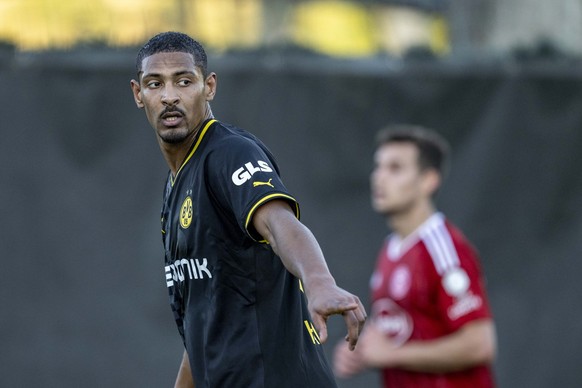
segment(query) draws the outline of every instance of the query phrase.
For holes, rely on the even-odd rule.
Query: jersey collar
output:
[[[210,119],[203,127],[203,128],[198,135],[195,142],[184,161],[176,173],[176,175],[172,177],[170,174],[171,185],[173,186],[178,176],[182,169],[188,162],[194,154],[202,140],[207,131],[212,124],[218,120]]]
[[[403,239],[400,235],[394,233],[390,235],[387,245],[387,256],[393,260],[397,260],[419,241],[424,231],[434,228],[435,226],[444,222],[444,215],[439,212],[435,212],[426,220],[412,233]]]

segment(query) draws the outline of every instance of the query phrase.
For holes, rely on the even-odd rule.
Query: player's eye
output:
[[[162,84],[158,81],[150,81],[147,83],[147,87],[150,88],[157,88]]]
[[[192,82],[192,81],[188,79],[183,79],[178,81],[178,85],[183,86],[187,86],[193,83]]]
[[[403,169],[401,164],[397,163],[391,163],[388,167],[390,171],[395,172],[395,173],[401,171]]]

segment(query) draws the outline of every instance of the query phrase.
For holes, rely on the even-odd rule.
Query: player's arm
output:
[[[330,315],[339,314],[343,315],[348,328],[348,334],[346,338],[349,342],[350,348],[354,348],[366,318],[365,310],[359,298],[338,287],[328,268],[319,245],[310,230],[298,220],[287,202],[280,200],[272,200],[260,206],[253,216],[253,226],[260,235],[268,241],[274,251],[281,259],[284,265],[291,273],[302,281],[313,322],[318,330],[321,341],[324,342],[327,338],[326,320]]]
[[[430,341],[410,341],[399,347],[392,346],[387,338],[373,324],[368,327],[367,333],[363,334],[360,344],[359,349],[365,362],[369,367],[382,368],[395,368],[418,372],[437,373],[444,373],[462,370],[478,365],[492,363],[496,353],[496,336],[494,324],[491,319],[482,319],[467,323],[454,333]]]
[[[192,375],[188,356],[186,350],[184,352],[182,360],[175,383],[174,388],[195,388],[195,386]]]

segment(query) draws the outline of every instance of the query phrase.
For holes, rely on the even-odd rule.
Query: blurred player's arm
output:
[[[268,241],[273,250],[281,259],[285,267],[295,276],[302,281],[313,322],[318,330],[321,342],[325,342],[327,335],[326,321],[330,315],[338,314],[343,315],[348,329],[347,341],[352,350],[355,346],[366,318],[365,310],[359,298],[338,287],[327,266],[323,254],[317,241],[309,229],[298,220],[287,202],[280,200],[272,200],[260,206],[253,217],[253,225],[258,233]]]
[[[195,386],[192,375],[188,356],[186,350],[184,352],[182,360],[175,383],[174,388],[195,388]]]
[[[483,319],[467,323],[454,333],[430,341],[410,341],[399,347],[394,347],[382,332],[371,324],[362,336],[359,349],[364,361],[368,367],[383,368],[395,368],[418,372],[437,373],[444,373],[462,370],[481,364],[491,364],[494,360],[496,353],[496,336],[494,322],[490,319]]]

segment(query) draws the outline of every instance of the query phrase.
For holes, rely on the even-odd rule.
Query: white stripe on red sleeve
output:
[[[443,275],[451,269],[459,266],[460,262],[457,252],[455,248],[450,234],[446,226],[442,217],[438,217],[428,225],[426,229],[422,230],[420,234],[423,241],[432,259],[438,274]]]

